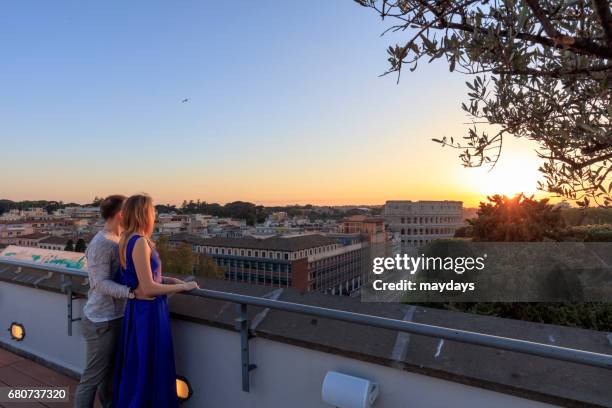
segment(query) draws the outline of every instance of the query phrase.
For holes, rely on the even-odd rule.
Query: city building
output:
[[[62,216],[66,216],[74,218],[100,218],[101,216],[99,207],[89,207],[73,206],[71,207],[66,207],[57,211],[56,214]]]
[[[282,222],[288,219],[288,215],[287,212],[282,211],[278,211],[271,214],[270,213],[269,219],[274,222]]]
[[[27,247],[39,247],[39,243],[44,239],[48,238],[50,235],[42,233],[36,232],[31,234],[21,236],[18,240],[17,245]]]
[[[62,218],[56,218],[58,219],[42,220],[34,220],[30,222],[34,232],[44,233],[46,234],[59,236],[62,235],[69,234],[75,231],[77,228],[78,221],[70,219]]]
[[[280,235],[294,235],[299,234],[304,232],[304,228],[300,227],[284,226],[275,226],[267,224],[263,224],[255,226],[253,235],[262,237]]]
[[[373,243],[381,243],[387,241],[387,235],[385,229],[384,219],[380,217],[375,217],[360,215],[355,215],[343,219],[340,225],[340,233],[350,234],[355,233],[364,234],[367,238],[368,242]]]
[[[383,211],[386,228],[392,235],[394,241],[398,241],[407,246],[420,247],[436,239],[453,237],[456,229],[463,225],[463,207],[461,201],[405,201],[387,201]]]
[[[45,238],[38,242],[38,247],[42,249],[64,251],[68,243],[71,239],[67,237],[54,236],[50,236]],[[72,239],[74,245],[77,242]]]
[[[16,209],[12,209],[0,215],[0,221],[16,221],[24,219],[25,217],[20,210]]]
[[[31,223],[15,222],[8,221],[0,222],[0,243],[7,244],[17,244],[20,237],[34,233],[35,231]]]
[[[22,215],[26,218],[43,218],[48,216],[48,215],[47,211],[43,208],[39,207],[35,207],[33,208],[29,208],[22,211]]]
[[[360,287],[364,261],[367,253],[367,243],[355,242],[345,245],[340,244],[336,239],[318,234],[311,234],[292,236],[278,236],[258,239],[253,237],[233,238],[214,237],[210,238],[202,238],[184,235],[170,237],[170,242],[185,242],[191,244],[194,251],[209,255],[224,272],[226,280],[276,287],[291,287],[302,291],[321,292],[346,295],[356,292]]]

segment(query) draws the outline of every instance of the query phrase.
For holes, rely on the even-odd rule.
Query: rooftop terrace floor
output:
[[[44,407],[55,408],[68,408],[73,406],[73,397],[78,381],[74,379],[59,373],[26,358],[19,356],[8,351],[0,347],[0,387],[50,386],[59,387],[57,386],[69,387],[70,402],[16,402],[12,403],[0,402],[0,408],[40,408]],[[95,407],[100,408],[100,403],[96,401]]]

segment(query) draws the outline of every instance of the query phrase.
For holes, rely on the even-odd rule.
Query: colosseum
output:
[[[399,242],[407,246],[419,247],[436,239],[453,237],[455,230],[463,225],[463,209],[461,201],[410,201],[398,200],[396,201],[387,201],[383,210],[386,229],[392,236],[394,241]]]

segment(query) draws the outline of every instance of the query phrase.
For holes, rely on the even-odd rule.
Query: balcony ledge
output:
[[[252,336],[386,366],[547,403],[565,406],[612,406],[612,370],[603,369],[499,350],[376,328],[280,311],[249,307],[249,318]],[[210,279],[198,279],[203,288],[287,301],[428,324],[527,340],[607,354],[612,354],[612,344],[609,333],[484,316],[400,304],[382,303],[363,303],[357,298],[339,297],[313,293],[300,293],[290,289],[281,289]],[[170,297],[170,308],[173,319],[193,322],[233,331],[237,310],[232,303],[192,296],[177,295]],[[0,263],[0,281],[58,292],[64,283],[58,275],[43,279],[46,272],[25,268],[17,275],[14,268]],[[85,296],[87,288],[80,279],[74,279],[76,293]],[[257,364],[257,354],[251,357]]]

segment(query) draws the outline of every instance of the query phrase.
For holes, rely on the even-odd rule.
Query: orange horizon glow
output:
[[[235,201],[246,201],[265,206],[304,205],[382,205],[389,200],[454,200],[463,201],[465,207],[476,207],[489,196],[497,194],[511,196],[521,193],[539,198],[548,197],[546,193],[537,190],[537,182],[540,176],[537,170],[537,159],[524,152],[508,151],[495,168],[462,168],[453,152],[448,150],[436,152],[448,159],[439,167],[430,167],[430,172],[404,168],[401,162],[389,163],[383,169],[375,170],[365,169],[352,175],[334,177],[331,169],[322,168],[309,172],[289,171],[279,175],[268,169],[262,174],[242,174],[228,173],[217,178],[199,178],[196,171],[189,169],[184,171],[155,177],[136,177],[122,180],[119,173],[117,182],[112,182],[113,178],[96,180],[97,175],[92,175],[81,182],[76,180],[61,188],[55,183],[40,183],[34,192],[23,183],[16,182],[13,187],[16,191],[11,194],[2,194],[2,198],[18,201],[27,200],[53,200],[66,202],[87,203],[92,201],[94,197],[120,193],[128,195],[143,192],[150,194],[157,204],[170,204],[180,206],[184,200],[204,201],[223,204]],[[427,166],[420,160],[409,164],[413,167]]]
[[[462,200],[465,207],[476,207],[489,196],[496,194],[512,196],[518,193],[546,197],[546,193],[537,190],[539,159],[535,153],[533,144],[512,139],[505,140],[502,155],[495,167],[463,168],[455,150],[442,148],[429,140],[423,133],[444,134],[459,134],[462,128],[454,122],[437,123],[432,121],[435,130],[415,128],[416,137],[408,137],[400,128],[391,130],[387,136],[371,142],[376,148],[366,144],[351,145],[351,155],[335,155],[316,147],[292,156],[283,153],[281,146],[255,161],[240,151],[202,161],[199,156],[192,157],[190,150],[181,151],[172,158],[180,164],[165,166],[164,158],[172,152],[157,152],[160,158],[152,162],[135,160],[101,168],[92,168],[85,158],[76,158],[73,166],[29,175],[25,173],[4,179],[0,197],[18,201],[39,199],[81,203],[91,202],[94,197],[120,193],[127,195],[143,192],[149,193],[157,204],[170,204],[179,206],[185,200],[198,200],[222,204],[234,201],[246,201],[269,206],[280,206],[296,204],[331,205],[382,205],[388,200]],[[73,172],[73,168],[83,168],[87,171]],[[241,159],[233,162],[232,157]]]

